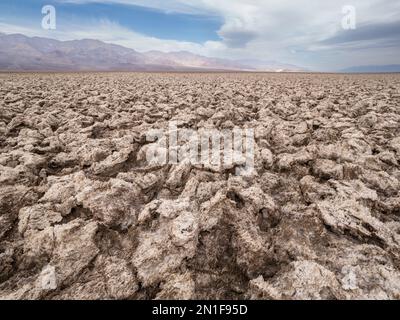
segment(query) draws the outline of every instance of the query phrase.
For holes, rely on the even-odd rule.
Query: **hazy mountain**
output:
[[[271,61],[252,59],[243,59],[239,60],[236,60],[236,62],[243,65],[247,65],[258,71],[264,71],[281,72],[288,71],[295,72],[306,71],[306,70],[300,67],[294,65],[281,63],[276,61]]]
[[[64,41],[36,37],[30,38],[20,34],[8,35],[0,35],[0,69],[5,70],[61,70],[65,71],[74,70],[121,70],[126,69],[131,70],[142,69],[145,64],[145,57],[134,50],[111,44],[106,44],[100,41],[94,40]]]
[[[96,40],[88,40],[60,41],[52,39],[36,37],[29,37],[19,34],[6,35],[0,32],[0,70],[17,71],[123,71],[174,71],[207,70],[248,71],[302,71],[299,67],[272,62],[256,60],[240,60],[236,61],[225,59],[211,58],[184,51],[166,53],[158,51],[153,51],[142,53],[119,45],[109,44]]]
[[[369,66],[357,66],[344,69],[340,70],[340,72],[351,73],[383,73],[400,72],[400,65],[371,65]]]
[[[246,70],[250,71],[255,69],[250,66],[242,64],[238,62],[225,59],[211,58],[199,55],[194,54],[190,52],[184,51],[166,53],[158,51],[151,51],[145,53],[148,63],[153,64],[157,64],[175,66],[189,67],[194,68],[210,69],[233,70]]]

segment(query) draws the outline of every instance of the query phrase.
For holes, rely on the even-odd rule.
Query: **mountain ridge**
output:
[[[188,51],[165,52],[154,50],[146,52],[139,52],[134,49],[93,39],[72,40],[62,41],[50,38],[36,37],[29,37],[22,34],[5,34],[0,32],[0,70],[7,71],[261,71],[278,72],[283,71],[294,72],[306,70],[296,66],[275,62],[268,65],[268,61],[257,60],[257,63],[244,63],[240,60],[236,60],[208,57],[192,53]]]
[[[340,70],[340,72],[347,73],[396,73],[400,72],[400,64],[393,64],[389,65],[375,65],[355,66],[351,67]]]

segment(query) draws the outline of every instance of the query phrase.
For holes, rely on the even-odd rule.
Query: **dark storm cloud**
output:
[[[396,41],[400,46],[400,21],[390,23],[374,24],[363,25],[357,26],[356,30],[342,30],[332,37],[322,41],[319,43],[328,45],[343,44],[362,41],[372,41],[374,40],[382,42],[382,40],[386,40],[391,42]]]
[[[256,33],[252,31],[244,31],[235,30],[233,31],[223,31],[219,32],[219,34],[224,41],[225,44],[230,48],[245,48],[247,44],[248,43],[252,40],[257,37],[257,33]]]

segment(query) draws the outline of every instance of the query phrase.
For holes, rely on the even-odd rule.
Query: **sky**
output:
[[[60,40],[72,40],[88,38],[121,45],[140,51],[158,50],[167,52],[184,50],[207,56],[234,59],[253,59],[272,60],[296,65],[318,71],[333,71],[353,66],[400,64],[400,1],[395,0],[202,0],[0,0],[0,33],[20,33],[30,36],[39,36],[53,38]],[[42,8],[46,5],[52,5],[56,10],[56,30],[46,30],[42,28]],[[352,6],[355,11],[354,29],[343,28],[343,18],[347,21],[349,11],[342,11],[345,6]]]

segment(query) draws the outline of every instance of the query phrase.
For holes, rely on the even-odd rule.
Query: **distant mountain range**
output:
[[[139,52],[135,50],[121,46],[90,39],[67,41],[61,41],[48,38],[30,37],[20,34],[5,34],[0,32],[0,71],[209,71],[292,72],[305,72],[309,70],[293,65],[272,61],[249,59],[233,60],[208,57],[195,54],[186,51],[172,52],[167,53],[159,51]],[[344,73],[377,73],[400,72],[400,65],[379,65],[375,66],[356,66],[337,71]]]
[[[370,66],[357,66],[348,68],[341,70],[340,71],[340,72],[347,73],[396,73],[400,72],[400,65],[374,65]]]
[[[0,70],[7,71],[246,71],[293,72],[305,71],[306,70],[296,66],[273,61],[251,60],[232,60],[207,57],[184,51],[166,53],[159,51],[152,51],[141,53],[135,50],[121,46],[88,39],[84,40],[62,41],[47,38],[33,37],[28,37],[21,34],[14,34],[8,35],[0,32]]]

